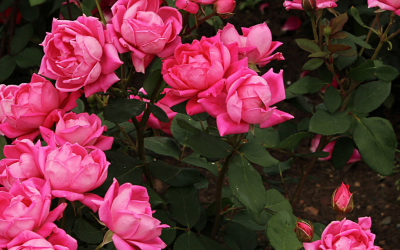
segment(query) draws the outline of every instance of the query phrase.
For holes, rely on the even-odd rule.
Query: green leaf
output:
[[[76,113],[80,113],[84,112],[85,106],[83,102],[79,97],[76,101],[77,105],[73,110],[72,108],[72,112]]]
[[[312,59],[311,59],[304,64],[302,68],[303,71],[311,71],[316,69],[320,67],[324,62],[324,60],[320,58],[314,58]]]
[[[357,113],[368,113],[378,108],[386,99],[389,96],[391,88],[391,83],[382,81],[373,81],[375,82],[370,82],[362,85],[358,87],[353,97],[351,106],[353,111]]]
[[[70,3],[68,9],[68,5],[67,4],[63,5],[61,5],[60,10],[60,14],[67,20],[75,20],[80,16],[83,14],[82,11],[77,5]],[[69,7],[71,11],[71,18],[69,12],[69,11]]]
[[[263,185],[261,177],[259,174],[250,164],[244,157],[240,155],[235,155],[231,161],[229,167],[228,175],[231,189],[233,193],[247,208],[256,213],[260,214],[264,207],[265,203],[265,197],[264,195],[265,189]]]
[[[196,152],[206,157],[211,158],[217,158],[219,159],[227,157],[233,150],[231,146],[226,142],[218,138],[208,134],[197,134],[192,136],[184,142]]]
[[[265,208],[266,208],[275,212],[286,211],[293,214],[293,210],[291,205],[289,202],[278,190],[274,189],[270,189],[265,192],[266,199],[266,203]]]
[[[313,53],[321,51],[320,47],[312,40],[306,39],[301,38],[303,39],[297,39],[295,40],[298,46],[302,49],[311,53]]]
[[[389,81],[389,82],[394,80],[398,77],[399,73],[396,68],[393,67],[389,65],[382,65],[384,66],[379,66],[375,71],[375,76],[379,79],[383,81]]]
[[[0,1],[0,13],[4,12],[6,9],[12,6],[13,6],[13,5],[15,1],[16,0],[2,0],[4,1]]]
[[[284,101],[295,107],[303,111],[311,113],[314,113],[314,106],[306,101],[305,97],[301,95],[295,97],[290,99],[287,99]]]
[[[353,133],[353,138],[363,159],[367,165],[378,173],[385,176],[392,174],[393,170],[395,151],[397,144],[396,136],[390,123],[390,122],[382,118],[374,117],[369,118],[362,118],[357,120]]]
[[[261,145],[254,142],[249,142],[240,146],[239,151],[241,153],[250,161],[263,167],[271,167],[279,163],[279,161],[271,156],[269,152]]]
[[[302,243],[298,240],[296,235],[294,231],[296,225],[291,214],[284,210],[282,210],[276,214],[269,220],[267,229],[266,234],[272,246],[276,250],[294,250],[302,248]]]
[[[4,136],[0,136],[0,160],[5,158],[4,154],[3,150],[4,152],[4,148],[6,144],[7,146],[7,142]]]
[[[22,51],[13,57],[17,65],[22,68],[25,68],[33,66],[40,66],[41,60],[43,56],[43,51],[38,49],[38,48],[33,47],[31,48],[26,48]]]
[[[344,51],[338,51],[334,53],[338,55],[339,55],[334,61],[334,65],[340,70],[342,70],[347,67],[353,64],[357,59],[357,47],[353,41],[348,37],[345,38],[340,40],[340,43],[351,47],[351,49]]]
[[[260,219],[265,223],[259,224],[256,222],[254,220],[251,214],[250,215],[250,211],[241,211],[233,217],[232,222],[234,222],[242,225],[251,230],[256,231],[263,231],[266,229],[266,225],[269,218],[268,213],[267,214],[264,210],[261,214]]]
[[[346,33],[351,40],[356,44],[366,49],[372,49],[372,46],[362,39],[362,38],[354,36],[353,34],[347,32],[343,32]]]
[[[160,80],[162,76],[161,73],[161,69],[157,69],[153,71],[152,71],[149,75],[145,80],[143,84],[143,87],[146,92],[147,96],[151,97],[153,95],[157,85]]]
[[[178,117],[177,121],[178,125],[182,128],[191,132],[194,134],[202,133],[203,132],[199,129],[195,127],[189,123],[182,119],[179,119]]]
[[[293,158],[289,158],[288,160],[284,162],[280,162],[274,166],[269,168],[264,168],[263,171],[265,174],[270,175],[277,175],[291,168],[293,162]]]
[[[163,210],[156,210],[156,211],[153,215],[154,218],[156,218],[161,221],[162,224],[166,224],[170,226],[170,228],[163,228],[160,237],[164,242],[165,244],[169,245],[175,240],[176,234],[176,229],[171,229],[175,227],[176,227],[176,223],[170,219],[167,213]]]
[[[29,0],[30,5],[33,6],[41,4],[45,2],[47,0]]]
[[[325,51],[318,51],[320,52],[316,52],[309,55],[308,57],[324,57],[330,54],[329,52]]]
[[[162,181],[174,187],[182,187],[189,186],[200,181],[200,174],[197,169],[189,168],[179,168],[168,164],[160,160],[154,161],[149,163],[148,167],[151,174],[158,178]]]
[[[309,118],[304,118],[298,123],[297,128],[299,132],[304,131],[308,131],[309,129],[309,124],[311,119]]]
[[[167,190],[166,195],[169,202],[170,202],[168,206],[170,212],[174,220],[175,220],[182,225],[190,228],[194,226],[198,222],[200,218],[200,205],[198,199],[198,193],[197,189],[193,186],[188,186],[190,187],[178,188],[172,187]]]
[[[340,137],[335,143],[332,153],[332,162],[335,169],[339,169],[343,167],[348,162],[352,155],[354,150],[354,144],[353,140],[348,137]]]
[[[176,239],[173,250],[206,250],[198,239],[193,232],[189,231],[182,234]]]
[[[110,150],[105,152],[108,160],[110,161],[111,165],[108,169],[108,176],[112,176],[118,180],[120,185],[124,183],[129,182],[133,184],[140,184],[142,181],[142,174],[143,176],[142,170],[137,166],[144,164],[144,161],[131,157],[127,155],[120,151],[114,150]],[[112,178],[108,178],[102,186],[107,189],[112,183]]]
[[[88,16],[92,16],[91,10],[92,11],[97,7],[96,5],[96,1],[94,0],[83,0],[80,5],[84,14]]]
[[[352,68],[349,72],[348,76],[354,80],[360,82],[362,82],[370,79],[375,71],[376,67],[373,61],[371,60],[367,60],[366,62],[355,68]]]
[[[161,155],[165,155],[173,157],[178,160],[180,156],[180,151],[174,139],[173,138],[165,137],[148,137],[144,139],[144,146],[145,148],[154,152]]]
[[[315,241],[321,239],[321,236],[326,227],[326,226],[320,223],[313,223],[314,231],[314,236],[312,240],[313,243]]]
[[[308,137],[312,137],[314,136],[310,133],[306,132],[299,132],[288,137],[279,143],[275,148],[278,149],[285,149],[292,150],[298,147],[299,144],[302,139]]]
[[[334,113],[339,107],[341,103],[341,96],[338,90],[332,86],[329,86],[325,91],[324,102],[325,106],[330,113]]]
[[[256,126],[254,130],[254,135],[250,134],[249,132],[246,138],[249,142],[253,142],[261,144],[266,147],[271,148],[275,147],[280,141],[279,135],[278,131],[271,127],[262,129],[258,126]]]
[[[331,114],[324,110],[318,110],[312,117],[310,123],[309,131],[312,132],[323,135],[332,135],[345,132],[349,129],[350,125],[350,116],[345,112]]]
[[[201,127],[200,123],[193,120],[190,116],[183,114],[179,113],[175,115],[175,116],[171,123],[171,132],[174,138],[181,144],[186,146],[185,141],[190,137],[197,133],[197,132],[201,132]],[[187,124],[191,126],[192,127],[186,126],[184,126]],[[178,125],[178,120],[182,120],[179,123]],[[185,123],[181,122],[184,121]],[[193,127],[194,129],[191,128]]]
[[[24,0],[26,1],[20,1],[19,4],[19,11],[21,15],[26,21],[31,22],[35,20],[39,17],[40,11],[38,6],[31,6],[29,2],[29,1]]]
[[[147,103],[134,99],[116,98],[118,99],[112,99],[110,100],[108,105],[105,107],[104,112],[104,116],[106,120],[114,122],[123,122],[127,121],[132,118],[139,115],[145,110],[146,104]]]
[[[75,225],[73,230],[76,235],[77,235],[79,239],[87,243],[93,244],[97,244],[102,242],[103,238],[103,234],[97,229],[84,220],[80,218],[76,218]]]
[[[0,58],[0,82],[1,82],[7,79],[13,72],[16,66],[15,62],[12,57],[8,55],[4,55],[4,56]]]
[[[15,33],[11,41],[11,54],[15,55],[16,54],[26,47],[28,43],[34,32],[34,29],[32,24],[29,23],[21,27],[16,28]]]
[[[166,203],[163,199],[157,192],[147,185],[145,184],[141,184],[146,187],[149,197],[149,201],[151,205],[153,208],[160,204],[166,204]]]
[[[364,24],[361,18],[358,10],[354,7],[355,6],[351,7],[351,13],[353,17],[357,22],[359,24],[363,27],[369,28],[368,26]]]
[[[193,166],[200,167],[206,169],[216,176],[218,176],[218,171],[217,164],[213,162],[207,162],[207,160],[203,157],[196,153],[193,153],[183,159],[182,162],[193,165]]]
[[[308,76],[301,78],[297,81],[289,86],[286,90],[286,99],[289,99],[297,96],[300,95],[311,93],[315,93],[321,89],[321,88],[326,86],[328,83],[318,78]]]
[[[320,151],[316,152],[308,154],[303,155],[301,154],[295,154],[295,156],[304,157],[312,157],[325,158],[329,156],[331,154],[328,152],[323,151]]]
[[[258,239],[257,235],[255,231],[251,230],[244,226],[240,224],[234,222],[230,222],[226,227],[226,235],[234,240],[235,242],[238,246],[240,250],[254,250],[258,244]]]
[[[211,239],[210,238],[203,235],[200,235],[198,238],[198,239],[205,248],[205,249],[210,250],[227,250],[229,249],[224,246]]]

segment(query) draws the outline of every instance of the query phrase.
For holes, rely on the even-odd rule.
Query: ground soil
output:
[[[303,190],[298,204],[295,209],[294,214],[305,219],[326,224],[335,219],[336,213],[330,208],[331,196],[334,190],[343,182],[350,185],[350,191],[354,193],[355,210],[348,215],[348,219],[355,220],[359,217],[371,216],[373,221],[372,232],[377,235],[375,243],[384,249],[400,249],[400,204],[398,198],[400,194],[395,185],[396,180],[400,179],[400,172],[388,177],[379,176],[362,162],[346,166],[340,170],[335,170],[330,162],[318,162],[310,174],[314,179],[307,182]],[[281,33],[281,27],[290,16],[297,16],[304,20],[308,20],[306,14],[301,11],[286,11],[282,6],[282,0],[269,0],[269,8],[265,9],[264,15],[259,9],[237,11],[235,15],[226,20],[231,23],[238,29],[242,27],[249,27],[264,22],[268,24],[272,32],[274,40],[284,42],[278,51],[282,52],[286,60],[278,62],[272,62],[261,70],[265,71],[272,67],[277,73],[280,69],[284,69],[284,76],[285,84],[293,83],[300,77],[302,66],[307,59],[307,54],[299,49],[295,42],[295,38],[310,37],[310,24],[305,21],[300,30],[285,33]],[[391,109],[381,108],[374,112],[373,116],[379,116],[390,120],[399,139],[400,131],[400,117],[398,112],[400,95]],[[216,183],[216,178],[210,174],[206,174],[210,181],[209,189],[201,192],[200,201],[206,203],[213,202]],[[284,103],[279,108],[296,116],[295,124],[303,118],[310,115]],[[289,171],[285,172],[285,176],[295,178],[300,176],[300,167],[296,163]],[[299,151],[303,153],[309,152],[310,141],[304,140],[300,146]],[[200,29],[200,35],[211,36],[215,34],[212,27]],[[297,184],[286,184],[288,198],[292,196]],[[317,95],[308,97],[311,103],[320,103]],[[273,153],[276,158],[282,161],[288,158],[284,155]],[[307,164],[307,158],[300,163]]]

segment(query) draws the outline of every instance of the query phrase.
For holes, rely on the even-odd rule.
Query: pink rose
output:
[[[350,213],[353,209],[354,208],[353,197],[352,193],[350,193],[349,189],[349,185],[345,185],[343,182],[340,187],[335,190],[332,196],[332,206],[335,211],[341,214],[345,214]]]
[[[117,76],[114,72],[122,63],[119,58],[118,52],[110,40],[101,22],[97,18],[91,17],[81,16],[75,21],[53,19],[52,32],[47,34],[42,44],[45,54],[42,60],[39,73],[49,78],[57,80],[56,85],[57,89],[64,92],[72,92],[84,87],[85,95],[87,97],[97,92],[103,91],[106,92],[110,86],[119,80]]]
[[[95,114],[82,113],[78,114],[71,112],[64,115],[61,113],[58,114],[59,120],[56,125],[55,132],[45,127],[40,127],[40,131],[43,138],[47,143],[53,143],[57,146],[60,146],[68,142],[72,144],[76,143],[89,150],[99,149],[103,151],[111,149],[114,138],[112,137],[102,135],[103,131],[107,130],[107,126],[101,126],[101,119]]]
[[[14,102],[15,92],[19,90],[20,87],[15,85],[8,85],[1,84],[0,87],[0,124],[4,120],[7,115],[12,115],[11,106]],[[0,135],[3,135],[1,131],[0,130]]]
[[[215,0],[177,0],[175,3],[178,8],[186,11],[193,14],[197,14],[197,13],[199,10],[199,4],[202,5],[207,5],[212,4],[217,1]]]
[[[370,217],[362,217],[358,219],[358,224],[350,220],[344,219],[341,221],[334,221],[329,224],[325,229],[321,236],[321,240],[319,240],[309,243],[303,243],[305,250],[315,250],[348,249],[354,249],[377,250],[381,248],[377,246],[374,246],[375,234],[372,234],[370,230],[372,223]]]
[[[300,242],[311,242],[313,237],[314,237],[314,229],[313,225],[309,222],[304,221],[300,219],[297,220],[295,231],[296,235]]]
[[[14,92],[14,98],[12,103],[7,101],[7,105],[10,105],[11,113],[6,112],[6,116],[0,125],[0,131],[4,133],[4,135],[10,138],[20,137],[18,139],[27,139],[34,140],[39,134],[39,126],[50,128],[54,122],[54,116],[58,111],[65,112],[73,109],[76,105],[76,100],[80,97],[80,92],[76,91],[69,94],[67,93],[61,92],[54,87],[51,82],[40,76],[33,74],[30,84],[22,84],[18,86],[18,90]],[[12,100],[10,96],[7,100]]]
[[[226,14],[231,13],[233,12],[236,5],[236,1],[234,0],[217,0],[214,5],[215,5],[215,9],[218,14]]]
[[[131,52],[132,61],[136,71],[144,73],[147,66],[156,55],[162,58],[172,55],[177,45],[181,43],[181,37],[178,36],[182,28],[182,17],[178,10],[171,7],[160,7],[160,0],[118,0],[111,9],[113,14],[112,23],[107,25],[108,30],[112,33],[113,42],[120,53]]]
[[[272,108],[268,107],[285,99],[285,92],[282,75],[283,71],[277,74],[274,73],[272,69],[261,77],[255,72],[247,68],[239,68],[233,75],[228,78],[225,91],[215,96],[200,99],[199,102],[210,115],[217,118],[217,126],[221,136],[229,134],[236,134],[248,132],[250,124],[260,124],[260,128],[267,128],[293,118],[293,116],[284,112],[278,110],[274,107]]]
[[[319,9],[332,8],[338,7],[337,6],[336,2],[339,0],[315,0],[316,4],[317,5],[313,8],[317,10]],[[289,1],[291,0],[285,0],[284,4],[283,5],[286,9],[287,10],[292,9],[303,10],[302,3],[303,0],[295,0]]]
[[[287,19],[284,24],[281,28],[281,31],[285,32],[288,31],[293,31],[297,30],[301,27],[302,23],[301,19],[295,16],[292,16]]]
[[[332,158],[332,154],[336,141],[331,141],[333,142],[329,142],[322,151],[327,152],[331,153],[330,154],[328,157],[324,158],[319,158],[320,161],[327,161],[331,159]],[[347,163],[348,164],[363,160],[357,149],[354,149],[352,155]],[[317,135],[312,139],[311,144],[310,151],[313,152],[315,152],[319,144],[320,138],[321,140],[321,135]],[[332,85],[335,86],[335,82],[337,81],[334,81]]]
[[[100,186],[107,179],[107,172],[109,164],[103,151],[96,149],[88,153],[85,148],[77,144],[72,144],[67,142],[59,148],[57,148],[48,154],[44,168],[42,171],[44,175],[44,178],[50,182],[52,190],[52,194],[56,197],[64,197],[71,201],[78,200],[95,211],[97,211],[97,207],[92,201],[101,198],[94,194],[86,193]]]
[[[152,114],[150,114],[147,124],[150,127],[154,129],[160,129],[165,133],[169,135],[172,135],[170,128],[171,127],[171,123],[177,112],[172,111],[169,107],[158,102],[154,104],[159,107],[167,114],[169,121],[170,122],[166,123],[160,121]],[[142,118],[144,112],[138,116],[136,116],[136,119],[140,122]],[[140,100],[140,97],[131,95],[130,98]],[[138,91],[146,94],[145,90],[142,88]],[[143,98],[142,101],[147,102],[149,102],[149,100]]]
[[[35,144],[31,141],[26,139],[21,141],[15,140],[12,145],[6,145],[3,152],[6,158],[0,161],[0,182],[8,191],[14,183],[16,179],[23,181],[35,177],[43,179],[43,175],[41,171],[41,165],[44,165],[44,162],[47,155],[51,150],[50,147],[42,147],[40,140]]]
[[[63,203],[50,212],[51,200],[51,192],[49,183],[47,181],[42,187],[38,187],[37,183],[34,179],[30,179],[21,183],[16,181],[9,192],[0,191],[0,202],[1,206],[0,215],[0,248],[5,248],[9,242],[19,235],[23,230],[38,231],[48,231],[48,224],[62,217],[62,214],[67,204]]]
[[[127,183],[120,186],[115,178],[113,182],[106,194],[103,202],[95,202],[100,205],[99,212],[99,219],[114,233],[112,237],[115,246],[117,250],[157,250],[165,248],[166,245],[159,237],[163,228],[170,227],[166,224],[160,226],[161,222],[153,217],[148,194],[145,187],[134,185]]]
[[[273,51],[283,44],[280,42],[273,42],[271,32],[267,24],[265,23],[260,24],[247,28],[242,27],[243,36],[241,37],[233,25],[228,23],[223,29],[218,32],[220,34],[221,40],[225,45],[235,43],[237,43],[239,47],[239,59],[248,58],[248,62],[251,64],[257,64],[261,67],[265,66],[268,63],[272,60],[284,60],[283,54],[279,52],[272,55]]]
[[[368,6],[369,8],[378,7],[383,10],[393,11],[396,15],[400,15],[400,1],[396,0],[368,0]]]
[[[185,44],[179,45],[175,51],[174,57],[163,60],[162,74],[165,81],[172,88],[165,88],[166,96],[159,102],[170,107],[188,100],[186,108],[188,114],[192,115],[205,112],[204,108],[196,102],[201,98],[211,95],[215,96],[218,93],[224,88],[227,76],[229,76],[228,70],[232,63],[237,62],[244,67],[247,62],[238,62],[237,45],[231,45],[225,46],[220,40],[219,35],[212,38],[208,38],[202,37],[200,41],[194,40],[192,44]]]

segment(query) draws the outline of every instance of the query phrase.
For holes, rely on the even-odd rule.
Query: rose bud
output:
[[[350,193],[349,189],[349,185],[342,183],[340,187],[335,190],[332,196],[332,206],[334,210],[340,214],[345,214],[350,213],[353,209],[354,208],[353,197],[352,193]]]
[[[296,235],[300,242],[311,242],[314,235],[314,230],[313,226],[309,221],[307,222],[298,218],[296,225],[295,231]]]
[[[316,6],[316,4],[315,0],[302,0],[301,4],[304,10],[308,12],[308,11],[312,11],[315,10]]]
[[[236,1],[234,0],[217,0],[214,4],[216,12],[219,14],[223,14],[232,13],[235,7],[236,3]]]

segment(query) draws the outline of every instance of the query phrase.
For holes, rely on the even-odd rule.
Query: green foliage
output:
[[[266,234],[273,248],[277,250],[281,250],[298,249],[302,247],[302,243],[298,240],[294,231],[295,227],[295,222],[292,215],[288,211],[282,210],[273,216],[269,221],[267,229]]]
[[[336,113],[332,114],[324,110],[317,110],[317,111],[310,120],[310,124],[309,131],[312,132],[323,135],[333,135],[346,132],[350,126],[350,116],[345,112]]]
[[[168,164],[162,161],[158,160],[159,161],[150,162],[148,167],[150,171],[153,176],[174,187],[183,187],[192,185],[200,181],[200,175],[198,169],[186,168],[179,168]]]
[[[166,196],[169,202],[168,207],[173,219],[182,225],[188,228],[192,228],[200,219],[200,205],[198,200],[198,196],[197,189],[193,186],[186,187],[182,187],[180,188],[172,187],[167,190]]]
[[[80,218],[79,218],[75,220],[75,225],[73,230],[76,235],[77,235],[79,239],[85,242],[92,244],[98,244],[102,242],[103,238],[103,234],[97,229],[91,225],[86,221]]]
[[[146,103],[135,99],[116,98],[118,99],[111,99],[108,105],[105,107],[104,112],[104,116],[106,120],[113,122],[118,122],[116,123],[128,121],[130,119],[141,114],[144,110],[146,106]]]

